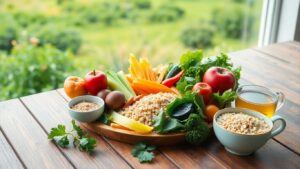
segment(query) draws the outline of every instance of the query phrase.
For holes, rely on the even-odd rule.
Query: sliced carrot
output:
[[[134,79],[133,84],[137,83],[136,84],[142,85],[141,86],[153,91],[160,92],[169,92],[174,93],[174,91],[170,89],[170,88],[156,82],[147,80],[139,79],[136,80],[135,81]]]
[[[111,123],[110,126],[114,128],[126,130],[133,131],[121,125],[115,123]]]

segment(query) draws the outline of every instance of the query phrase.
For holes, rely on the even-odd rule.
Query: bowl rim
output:
[[[263,114],[251,109],[235,107],[229,107],[231,108],[227,108],[219,110],[214,116],[213,120],[213,124],[220,128],[221,129],[232,134],[240,136],[260,136],[265,135],[271,132],[273,128],[273,123],[268,117]],[[238,110],[235,112],[240,112],[253,116],[253,115],[249,113],[249,112],[253,113],[255,117],[262,119],[270,126],[270,130],[267,131],[267,132],[259,134],[242,134],[233,132],[229,130],[224,129],[224,128],[217,123],[217,117],[218,117],[222,114],[226,113],[230,113],[230,111],[227,112],[226,110]],[[236,111],[231,111],[234,112]]]
[[[101,98],[96,96],[88,95],[84,95],[82,96],[78,96],[71,99],[68,103],[68,110],[73,112],[83,114],[83,113],[86,114],[92,113],[96,111],[98,111],[103,108],[104,108],[105,104],[104,100]],[[93,110],[87,111],[78,111],[71,108],[71,106],[80,102],[85,101],[85,99],[88,99],[86,98],[97,100],[92,103],[96,103],[98,106],[99,104],[99,108]],[[75,100],[77,101],[74,101]],[[75,103],[72,103],[73,102]]]

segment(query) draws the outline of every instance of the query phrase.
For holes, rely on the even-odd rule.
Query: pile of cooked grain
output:
[[[176,98],[176,95],[171,93],[165,93],[159,92],[161,93],[147,95],[130,106],[121,111],[121,114],[127,117],[135,120],[147,125],[152,125],[152,119],[159,114],[160,109],[165,109],[166,106]]]
[[[240,112],[238,113],[225,113],[221,115],[217,118],[217,123],[222,127],[225,129],[235,133],[241,134],[252,135],[262,134],[267,132],[271,129],[269,125],[263,120],[253,116]]]

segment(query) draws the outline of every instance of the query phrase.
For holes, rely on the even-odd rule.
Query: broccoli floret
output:
[[[198,145],[204,141],[205,141],[208,136],[210,130],[209,129],[207,124],[200,115],[196,114],[191,114],[188,119],[185,125],[186,132],[185,137],[186,141],[189,143],[194,145]]]

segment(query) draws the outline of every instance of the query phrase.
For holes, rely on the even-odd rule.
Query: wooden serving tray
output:
[[[81,126],[82,125],[88,129],[101,135],[111,139],[114,140],[131,144],[135,144],[142,141],[153,145],[167,146],[171,146],[180,144],[185,143],[185,133],[160,134],[152,133],[154,132],[147,134],[140,134],[133,131],[130,131],[121,129],[117,129],[104,124],[98,121],[99,122],[85,123],[81,123]],[[209,124],[209,128],[211,129],[213,125]]]
[[[135,144],[142,141],[153,145],[166,145],[168,146],[180,144],[185,142],[185,134],[183,133],[162,134],[151,133],[147,134],[140,134],[133,131],[130,131],[121,129],[117,129],[101,123],[99,122],[94,122],[90,123],[81,123],[83,126],[92,131],[96,132],[96,133],[111,139],[114,140],[131,144]]]

